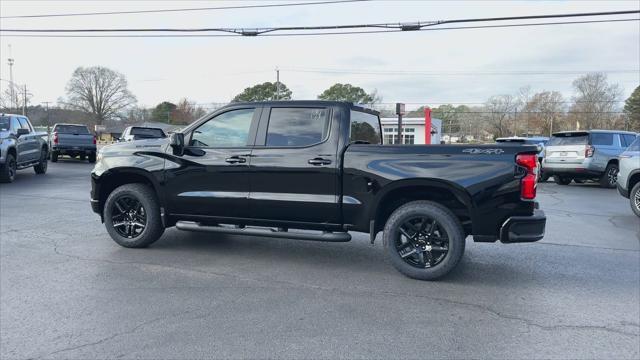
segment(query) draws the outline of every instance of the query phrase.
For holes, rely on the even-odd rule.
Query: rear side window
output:
[[[586,145],[588,142],[588,134],[572,135],[561,134],[559,135],[553,135],[547,144],[547,146],[552,146],[573,145]]]
[[[91,134],[86,126],[74,125],[57,125],[54,130],[56,132],[64,134]]]
[[[295,147],[308,146],[320,143],[326,139],[329,129],[329,122],[328,109],[320,108],[272,108],[270,114],[267,132],[266,146],[279,147]]]
[[[591,136],[591,145],[613,146],[614,137],[614,133],[592,133]]]
[[[378,116],[358,111],[351,110],[350,115],[351,119],[350,134],[350,142],[361,141],[371,144],[381,144],[380,124]]]
[[[130,133],[138,138],[164,138],[165,136],[164,132],[160,129],[155,128],[151,128],[133,127]]]

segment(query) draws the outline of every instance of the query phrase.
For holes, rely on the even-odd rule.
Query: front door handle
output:
[[[232,156],[230,157],[225,159],[225,162],[232,164],[241,163],[246,163],[246,159],[242,157],[236,156]]]
[[[317,166],[327,165],[331,164],[331,160],[322,158],[316,158],[308,160],[308,163],[312,165]]]

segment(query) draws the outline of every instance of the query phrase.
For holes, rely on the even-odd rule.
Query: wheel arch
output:
[[[638,169],[633,171],[632,171],[629,176],[627,182],[627,187],[628,191],[632,191],[631,190],[639,181],[640,183],[640,169]]]
[[[377,195],[369,217],[372,224],[373,232],[372,237],[384,228],[384,225],[391,214],[399,207],[409,202],[416,200],[427,200],[436,202],[448,208],[456,215],[463,225],[466,233],[471,233],[471,224],[475,205],[472,198],[467,190],[457,184],[445,180],[424,178],[426,179],[408,179],[395,181],[385,186]]]
[[[100,175],[96,182],[98,185],[97,193],[98,195],[100,214],[102,218],[104,211],[104,207],[106,200],[113,190],[120,186],[135,183],[140,183],[149,186],[156,195],[161,207],[164,207],[164,203],[159,191],[160,184],[154,175],[148,171],[137,168],[124,167],[122,168],[111,169]]]

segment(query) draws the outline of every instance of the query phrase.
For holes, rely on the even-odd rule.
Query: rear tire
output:
[[[421,280],[434,280],[442,277],[449,273],[459,262],[464,253],[465,245],[465,233],[459,220],[449,209],[437,203],[429,201],[414,201],[401,206],[392,213],[385,225],[383,236],[385,250],[390,261],[395,268],[408,277]]]
[[[604,173],[601,177],[599,181],[601,187],[606,188],[613,188],[616,186],[617,176],[619,169],[618,165],[614,163],[611,163],[607,165]]]
[[[81,161],[85,161],[86,157],[87,156],[83,153],[84,154],[80,154],[80,159]]]
[[[52,151],[50,157],[51,157],[51,161],[53,162],[57,162],[58,161],[58,157],[59,155],[58,151]]]
[[[15,158],[13,154],[10,153],[6,155],[5,164],[0,167],[0,183],[9,183],[14,182],[17,169],[17,164]]]
[[[554,182],[559,185],[568,185],[571,183],[572,179],[572,178],[564,176],[554,175]]]
[[[88,159],[89,163],[95,163],[96,161],[96,154],[97,153],[93,152],[88,155]]]
[[[630,203],[631,207],[636,216],[640,217],[640,181],[633,186],[633,187],[630,192],[630,197],[629,195]]]
[[[160,212],[160,206],[155,193],[151,188],[143,184],[125,184],[113,190],[106,200],[104,208],[104,223],[107,230],[112,239],[121,246],[129,248],[144,248],[157,241],[164,232]]]
[[[47,155],[48,151],[46,149],[42,149],[41,152],[40,162],[36,165],[34,166],[34,170],[36,174],[45,174],[47,170],[48,166]]]

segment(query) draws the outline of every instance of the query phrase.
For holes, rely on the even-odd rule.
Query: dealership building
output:
[[[442,120],[435,118],[402,118],[402,144],[426,144],[428,138],[430,144],[440,144],[442,137]],[[398,136],[398,118],[381,118],[383,133],[383,138],[384,144],[394,144]],[[428,133],[426,129],[430,129]]]

